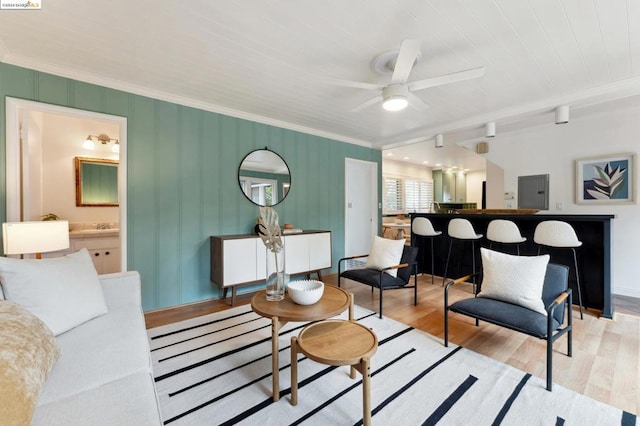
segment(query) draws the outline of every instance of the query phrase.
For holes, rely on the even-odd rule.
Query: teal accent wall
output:
[[[334,272],[344,249],[344,187],[345,157],[378,162],[378,175],[381,176],[381,151],[196,109],[6,64],[0,62],[0,125],[5,130],[6,111],[5,96],[127,117],[128,203],[128,269],[140,271],[142,279],[143,309],[149,310],[221,296],[221,290],[209,280],[209,235],[250,233],[258,215],[258,208],[249,202],[240,191],[237,179],[237,168],[243,157],[253,150],[267,146],[285,159],[291,171],[292,183],[288,197],[275,207],[282,223],[289,222],[303,229],[331,229]],[[6,175],[0,172],[0,221],[6,221]],[[6,164],[5,131],[0,132],[0,164]]]

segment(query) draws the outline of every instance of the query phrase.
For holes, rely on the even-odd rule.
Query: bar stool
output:
[[[515,243],[517,251],[517,254],[520,255],[520,249],[519,251],[520,244],[526,241],[526,238],[522,236],[519,229],[515,223],[509,220],[495,219],[490,222],[487,229],[487,240],[489,240],[489,249],[491,249],[493,242],[510,245]]]
[[[538,254],[540,254],[541,248],[543,246],[554,248],[570,248],[573,254],[578,295],[580,312],[580,318],[583,319],[583,306],[581,294],[581,287],[579,278],[577,257],[575,248],[580,247],[582,243],[578,238],[572,226],[566,222],[560,221],[551,220],[541,222],[536,226],[534,234],[534,241],[538,246]]]
[[[449,221],[448,228],[448,234],[450,238],[449,250],[448,251],[443,278],[443,286],[446,279],[451,250],[454,240],[471,241],[472,245],[472,266],[473,270],[472,273],[476,273],[475,260],[475,242],[483,237],[482,233],[477,235],[470,221],[466,219],[454,218]],[[474,279],[474,288],[475,286],[475,277]]]
[[[429,219],[422,217],[415,217],[411,225],[412,227],[412,233],[418,236],[429,238],[431,246],[431,265],[432,285],[434,282],[434,238],[441,235],[443,233],[440,231],[435,231]],[[412,238],[411,242],[413,247],[415,246],[415,242]]]
[[[297,336],[291,336],[291,403],[294,407],[298,401],[298,386],[297,359],[298,351],[312,360],[324,364],[334,366],[351,366],[350,377],[355,380],[355,370],[362,374],[363,394],[363,424],[367,426],[371,425],[370,373],[370,358],[377,352],[378,343],[377,336],[367,327],[355,321],[335,320],[326,320],[307,325]]]

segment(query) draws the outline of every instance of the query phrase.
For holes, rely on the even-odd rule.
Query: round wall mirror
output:
[[[290,171],[287,164],[278,154],[265,148],[261,149],[255,150],[246,155],[240,164],[238,171],[238,179],[240,187],[244,195],[253,203],[259,206],[272,206],[276,205],[284,200],[288,193],[291,185],[291,180]]]

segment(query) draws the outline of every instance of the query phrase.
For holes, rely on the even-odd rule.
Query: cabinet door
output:
[[[434,201],[439,203],[444,202],[443,195],[443,174],[442,170],[434,170],[432,173],[434,197]]]
[[[223,278],[224,286],[253,281],[257,280],[256,273],[256,238],[244,238],[242,239],[233,239],[224,241],[223,258]]]
[[[455,202],[466,202],[466,176],[461,173],[457,173],[455,180]]]
[[[121,252],[119,248],[103,250],[101,254],[102,258],[102,274],[120,272],[121,270],[120,262]]]
[[[448,202],[453,202],[455,199],[455,175],[450,172],[443,172],[443,202],[447,203]]]
[[[285,269],[287,274],[294,274],[309,271],[309,237],[314,234],[305,234],[301,235],[288,235],[284,237],[285,241]]]
[[[309,270],[316,270],[330,268],[332,263],[331,236],[331,232],[323,232],[325,233],[309,234]]]

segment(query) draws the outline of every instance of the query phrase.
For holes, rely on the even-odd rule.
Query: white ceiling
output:
[[[552,121],[555,106],[569,104],[573,115],[598,110],[592,105],[640,94],[640,0],[272,0],[160,2],[116,0],[102,2],[79,0],[41,0],[42,10],[0,11],[0,61],[235,116],[246,118],[379,149],[396,149],[400,146],[432,147],[435,133],[445,133],[445,145],[482,138],[486,121],[497,121],[497,128],[527,126],[542,116]],[[409,108],[399,112],[386,112],[377,104],[356,113],[349,111],[376,94],[369,91],[338,86],[332,78],[386,84],[390,78],[371,71],[370,62],[379,53],[398,48],[404,39],[421,39],[421,57],[409,76],[411,81],[481,66],[487,68],[484,77],[415,92],[430,108],[420,112]],[[446,149],[431,152],[433,165]]]

